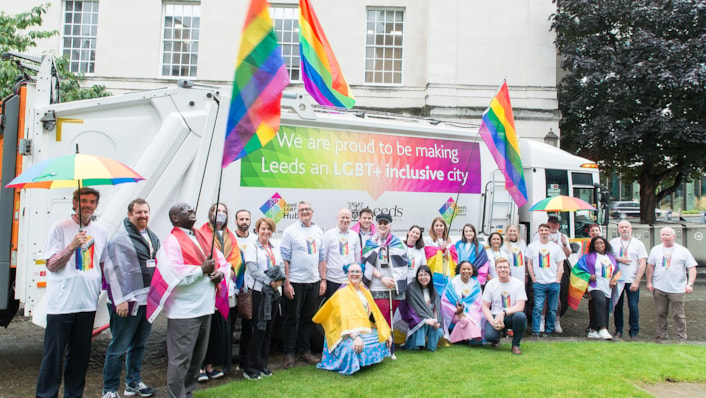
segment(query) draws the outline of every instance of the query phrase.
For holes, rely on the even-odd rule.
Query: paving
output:
[[[6,330],[0,329],[0,390],[0,397],[28,397],[33,396],[42,353],[43,329],[35,325],[26,317],[16,317]],[[165,378],[167,365],[166,348],[166,320],[161,314],[153,326],[145,357],[142,376],[144,382],[157,388],[156,397],[166,397]],[[695,292],[687,297],[686,310],[689,344],[706,345],[706,317],[703,312],[706,296],[706,286],[697,283]],[[86,380],[85,397],[100,397],[102,386],[102,368],[106,349],[110,339],[109,333],[105,332],[94,340],[89,368]],[[584,299],[577,311],[569,310],[561,320],[563,331],[558,341],[583,341],[589,316]],[[641,325],[639,341],[655,341],[655,306],[651,295],[642,284],[640,299]],[[678,397],[683,396],[706,396],[706,387],[702,384],[666,383],[646,388],[647,391],[658,396]],[[206,388],[236,380],[242,380],[242,372],[235,371],[235,367],[221,379],[200,384],[199,388]],[[282,353],[275,348],[270,363],[270,368],[275,372],[282,370]],[[677,395],[678,389],[684,389],[684,395]],[[670,334],[673,333],[670,319]],[[625,315],[627,323],[627,307]],[[236,345],[233,352],[237,353]],[[625,343],[630,344],[626,338]]]

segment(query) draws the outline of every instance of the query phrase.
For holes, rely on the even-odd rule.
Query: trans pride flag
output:
[[[299,36],[302,76],[306,90],[320,105],[338,107],[352,108],[355,103],[355,99],[338,63],[336,58],[315,13],[308,0],[299,0],[300,13],[299,22]]]
[[[479,132],[488,147],[498,166],[505,176],[505,187],[519,207],[527,203],[527,192],[520,153],[519,142],[514,123],[514,118],[507,85],[505,81],[492,100],[488,108],[483,115]]]
[[[290,82],[274,31],[267,0],[252,0],[248,12],[242,34],[239,52],[237,58],[233,89],[226,131],[222,163],[223,168],[265,145],[274,138],[279,127],[281,111],[280,103],[283,91]]]

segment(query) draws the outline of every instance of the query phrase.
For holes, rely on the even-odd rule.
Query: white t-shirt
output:
[[[318,266],[319,262],[324,261],[324,257],[322,249],[323,239],[323,231],[316,225],[312,224],[308,227],[304,226],[301,222],[297,221],[285,229],[280,245],[282,259],[289,262],[289,281],[292,283],[314,283],[321,280],[319,273]]]
[[[471,279],[466,283],[463,282],[460,275],[458,275],[453,278],[451,282],[455,292],[459,299],[462,299],[470,295],[473,290],[473,288],[476,283]]]
[[[597,253],[596,257],[595,266],[596,286],[594,287],[589,286],[588,291],[599,290],[607,297],[611,297],[611,292],[610,281],[613,277],[616,270],[609,257],[608,256]]]
[[[539,241],[535,241],[528,246],[526,252],[527,259],[531,260],[536,282],[543,284],[557,283],[558,268],[563,266],[563,260],[566,258],[563,251],[560,246],[552,242],[544,244]]]
[[[503,283],[497,278],[493,279],[486,284],[483,294],[483,301],[491,304],[491,313],[494,315],[501,313],[505,309],[509,308],[515,305],[518,300],[522,300],[527,301],[527,296],[525,290],[524,283],[516,278],[511,277],[508,282]]]
[[[687,268],[695,267],[697,263],[691,253],[684,247],[676,243],[671,248],[665,248],[663,244],[658,245],[652,248],[648,258],[647,263],[655,266],[652,281],[654,288],[670,293],[684,293],[686,287],[687,279],[686,272]]]
[[[106,229],[92,222],[88,226],[84,226],[88,239],[87,243],[73,253],[65,266],[55,272],[47,271],[47,314],[63,314],[96,311],[101,287],[101,269],[100,264],[106,261],[108,239]],[[44,253],[47,260],[68,246],[79,231],[79,225],[71,219],[67,219],[54,224],[51,228]],[[77,252],[81,253],[79,261],[77,258]]]
[[[360,264],[361,258],[361,253],[360,240],[358,234],[350,229],[343,233],[338,227],[328,230],[325,234],[323,240],[323,255],[326,262],[326,279],[339,284],[346,282],[347,278],[343,270],[343,266],[351,264],[355,262]]]
[[[284,265],[280,250],[270,241],[271,247],[267,248],[263,247],[259,241],[255,241],[254,243],[250,244],[244,254],[244,260],[246,264],[246,280],[248,289],[252,289],[260,292],[263,286],[262,282],[265,278],[264,274],[271,266],[279,265],[284,273]],[[252,269],[248,263],[255,263],[256,267]]]
[[[495,260],[500,258],[504,258],[510,260],[510,258],[505,251],[502,250],[502,248],[497,252],[493,252],[492,248],[487,248],[486,252],[489,262],[489,274],[494,278],[498,278],[497,273],[495,269]]]
[[[235,234],[238,244],[239,250],[240,248],[241,253],[245,253],[249,245],[253,244],[257,239],[257,236],[253,233],[249,233],[247,237],[240,237],[239,235]]]
[[[506,253],[510,263],[511,275],[524,283],[526,274],[525,259],[525,254],[527,246],[523,240],[519,240],[516,242],[510,242],[510,248],[505,245],[502,246],[502,250]]]
[[[426,262],[425,248],[417,249],[413,246],[413,247],[406,246],[409,261],[408,266],[408,282],[414,281],[419,266],[428,264]]]
[[[648,255],[645,247],[643,243],[635,238],[625,241],[620,237],[617,237],[610,241],[610,244],[613,251],[613,255],[617,258],[627,256],[631,260],[630,264],[619,263],[619,265],[622,276],[626,283],[634,283],[639,267],[639,259],[647,259]]]

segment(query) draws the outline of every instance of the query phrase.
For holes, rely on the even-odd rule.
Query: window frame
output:
[[[363,76],[364,84],[371,86],[394,87],[399,87],[404,85],[404,59],[406,40],[404,40],[405,30],[405,14],[406,8],[402,7],[367,7],[366,10],[365,40],[364,47],[365,48],[363,69]],[[401,13],[401,44],[399,45],[391,44],[393,45],[377,45],[378,37],[379,33],[373,31],[373,44],[368,44],[370,31],[367,27],[371,24],[376,25],[379,21],[376,19],[370,20],[371,12],[382,12],[387,13],[383,23],[387,24],[391,22],[395,25],[395,13]],[[386,58],[368,57],[368,50],[376,51],[376,49],[383,49],[383,54],[388,50],[393,51],[393,58]],[[389,71],[384,70],[384,63],[389,60],[393,65],[393,69]],[[385,73],[392,73],[392,82],[385,82]],[[394,49],[400,49],[400,58],[394,58]],[[382,69],[375,69],[375,65],[380,59],[383,65]],[[375,79],[376,74],[382,74],[382,82],[376,82]],[[373,61],[373,69],[368,69],[368,61]],[[368,81],[368,72],[374,73],[371,81]],[[400,63],[399,70],[395,70],[394,66],[397,61]],[[396,74],[399,74],[399,82],[394,82]],[[393,13],[391,18],[386,17],[388,13]],[[383,43],[386,34],[382,33]]]
[[[74,73],[90,76],[95,74],[97,34],[99,10],[99,0],[63,0],[60,42],[60,54],[63,56],[68,56],[68,70]],[[80,13],[81,17],[81,22],[77,24],[74,21],[77,14],[75,7],[76,2],[82,4]],[[67,27],[74,29],[78,27],[79,31],[78,34],[66,34]],[[87,49],[80,47],[85,40],[92,42],[93,46]],[[71,23],[67,22],[69,10],[68,9],[69,4],[72,4],[71,17]],[[81,55],[82,51],[88,51],[88,60],[82,60]],[[91,10],[87,12],[84,9],[84,5],[88,3],[92,3]],[[90,32],[86,35],[82,34],[84,27],[87,27]],[[73,59],[73,52],[78,51],[78,59]],[[66,39],[72,42],[70,47],[65,46]],[[83,23],[86,16],[90,16],[88,24]],[[79,47],[73,47],[74,41],[78,41]],[[86,65],[86,70],[82,72],[82,65]],[[72,69],[75,62],[77,66],[76,70]],[[95,14],[95,21],[92,19]]]
[[[276,3],[278,4],[270,4],[269,13],[273,23],[273,30],[277,38],[281,51],[282,59],[284,60],[290,83],[303,83],[301,61],[301,56],[299,46],[299,11],[298,4]],[[291,20],[293,21],[292,38],[291,42],[286,43],[287,46],[291,46],[292,51],[290,56],[285,55],[285,45],[281,35],[288,31],[283,30],[278,31],[276,27],[277,23],[275,17],[276,11],[285,9],[292,10],[293,15]],[[294,58],[299,59],[294,70]],[[293,78],[293,72],[296,70],[297,76]],[[292,63],[290,68],[289,64],[290,59]]]
[[[201,3],[198,1],[164,1],[162,4],[162,9],[160,45],[160,58],[158,76],[164,79],[198,79],[198,62],[200,45],[201,11]],[[195,29],[193,24],[187,27],[189,33],[196,31],[198,35],[196,39],[189,38],[185,40],[180,36],[180,40],[176,39],[172,33],[172,38],[166,39],[167,21],[168,16],[175,20],[179,17],[184,18],[187,14],[183,12],[178,16],[175,11],[171,15],[167,15],[168,7],[180,7],[192,7],[192,11],[189,17],[193,18],[198,17],[198,25]],[[183,43],[190,40],[188,52],[174,50],[174,44],[178,42]],[[175,66],[181,69],[188,68],[188,74],[172,75]],[[182,55],[189,55],[189,64],[182,63]],[[179,54],[179,63],[173,63],[175,54]],[[170,62],[165,63],[165,54],[169,53]],[[168,39],[171,45],[171,49],[167,51],[165,48],[167,44]],[[165,67],[169,67],[170,73],[165,75],[164,71]],[[196,51],[191,47],[196,44]],[[179,32],[183,33],[185,29],[182,28]],[[194,56],[196,61],[191,63]],[[172,32],[176,31],[172,25]],[[194,73],[190,73],[193,67]]]

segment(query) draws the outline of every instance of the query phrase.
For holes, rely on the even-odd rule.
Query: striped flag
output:
[[[280,104],[282,93],[289,83],[287,72],[275,34],[267,0],[251,0],[241,38],[240,48],[238,53],[222,161],[222,168],[226,167],[231,163],[262,147],[275,137],[280,124],[281,109]]]
[[[480,127],[480,134],[488,147],[498,166],[505,176],[505,187],[517,205],[521,206],[527,203],[527,192],[520,153],[519,142],[515,127],[513,114],[507,85],[505,81],[492,100],[488,108],[483,115]]]
[[[352,108],[355,103],[355,99],[339,65],[331,47],[319,22],[308,0],[299,0],[300,13],[299,22],[299,36],[302,72],[302,76],[307,92],[321,105],[326,106]]]

